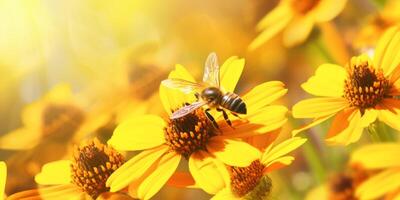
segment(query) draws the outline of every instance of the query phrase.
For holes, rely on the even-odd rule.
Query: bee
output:
[[[209,112],[211,109],[215,109],[219,112],[222,112],[224,118],[228,125],[232,126],[231,122],[226,111],[229,110],[234,116],[239,117],[238,114],[246,114],[247,110],[246,105],[239,95],[229,92],[223,92],[220,87],[220,71],[216,54],[211,52],[206,59],[204,72],[203,79],[203,83],[196,83],[181,79],[169,79],[162,81],[162,84],[168,87],[173,88],[179,89],[185,93],[190,93],[196,91],[195,96],[199,100],[191,104],[185,106],[177,110],[171,115],[170,119],[175,119],[180,118],[205,105],[209,106],[205,111],[205,112],[209,119],[213,121],[214,125],[218,127],[214,119]]]

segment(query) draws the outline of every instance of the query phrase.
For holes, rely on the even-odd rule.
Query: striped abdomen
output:
[[[231,93],[229,92],[224,95],[223,96],[221,101],[220,106],[233,112],[241,114],[246,114],[247,112],[246,104],[244,102],[240,97],[240,96],[234,93]]]

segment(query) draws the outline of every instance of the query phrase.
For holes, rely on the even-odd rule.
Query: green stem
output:
[[[308,141],[310,142],[306,142],[303,146],[303,150],[305,158],[314,175],[317,182],[318,183],[322,183],[325,179],[325,171],[323,163],[320,158],[320,156],[316,149],[315,145],[312,144],[312,141]]]

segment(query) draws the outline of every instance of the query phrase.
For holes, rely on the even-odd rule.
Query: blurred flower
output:
[[[396,143],[383,143],[379,144],[372,144],[364,146],[354,151],[352,154],[350,162],[354,164],[358,164],[366,169],[371,170],[383,170],[378,173],[371,176],[357,188],[356,192],[356,196],[360,199],[366,200],[373,199],[377,199],[386,196],[385,200],[386,199],[400,199],[400,192],[400,159],[398,155],[400,151],[400,144]]]
[[[293,131],[293,135],[301,131],[307,129],[335,116],[333,123],[327,135],[327,142],[331,144],[339,144],[346,145],[358,141],[362,133],[363,129],[378,119],[384,122],[395,129],[400,130],[399,122],[400,118],[400,101],[394,97],[400,95],[400,58],[397,54],[400,43],[400,32],[398,27],[394,27],[386,32],[376,48],[376,53],[372,62],[368,56],[364,55],[353,57],[348,65],[344,68],[340,66],[332,64],[323,64],[317,70],[315,75],[309,79],[306,83],[302,84],[302,88],[309,93],[320,97],[301,101],[293,106],[293,116],[296,118],[315,118],[312,123],[302,128]]]
[[[72,93],[69,85],[65,84],[59,84],[53,88],[43,97],[37,101],[30,104],[25,107],[22,113],[22,117],[23,127],[17,129],[5,135],[0,138],[0,148],[5,149],[29,149],[37,145],[40,141],[44,139],[48,140],[51,139],[65,142],[65,140],[69,138],[77,131],[84,121],[85,115],[83,110],[74,102]]]
[[[400,2],[396,0],[391,0],[386,3],[383,9],[373,16],[372,17],[365,26],[362,27],[357,36],[353,42],[354,48],[362,50],[370,48],[375,46],[379,39],[384,33],[387,29],[400,23]]]
[[[313,189],[307,194],[305,199],[308,200],[355,200],[359,199],[355,196],[355,192],[358,186],[364,182],[369,176],[375,172],[365,169],[358,165],[350,165],[346,171],[333,174],[327,181],[327,182]]]
[[[289,152],[293,151],[306,142],[306,140],[298,137],[293,137],[277,145],[271,144],[262,154],[258,160],[252,162],[248,167],[241,167],[229,166],[227,167],[228,173],[221,173],[221,174],[229,177],[220,177],[224,180],[230,180],[225,185],[225,187],[221,190],[212,198],[213,200],[240,199],[263,199],[269,196],[272,189],[272,181],[267,174],[286,166],[290,165],[295,158],[291,156],[286,156]],[[209,187],[213,187],[212,183]]]
[[[268,105],[288,92],[282,83],[277,81],[263,83],[242,97],[247,105],[247,115],[242,118],[232,121],[234,129],[227,125],[222,116],[215,118],[220,130],[217,130],[201,108],[200,108],[181,118],[166,121],[158,116],[150,115],[135,117],[118,126],[109,142],[115,149],[132,151],[145,149],[140,154],[130,160],[109,177],[106,185],[111,187],[111,191],[117,191],[131,184],[130,193],[136,198],[149,199],[163,186],[176,170],[182,156],[189,160],[189,169],[197,184],[208,193],[216,193],[215,189],[208,186],[212,182],[217,185],[224,184],[213,179],[218,173],[216,169],[223,167],[223,163],[234,166],[247,166],[260,156],[258,150],[245,142],[234,140],[234,138],[257,135],[280,128],[287,121],[286,116],[287,109],[283,106]],[[221,68],[221,86],[227,91],[233,92],[242,72],[244,65],[244,60],[230,57]],[[186,102],[195,102],[195,97],[191,95],[186,95],[176,89],[169,89],[161,84],[160,89],[161,100],[168,114],[181,107]],[[184,67],[177,65],[175,70],[171,72],[168,78],[177,78],[193,82],[195,80]]]
[[[61,198],[66,199],[81,197],[88,195],[95,199],[101,194],[109,190],[105,184],[107,179],[110,175],[112,173],[124,163],[124,157],[112,148],[101,144],[95,137],[95,139],[81,143],[79,147],[77,146],[74,150],[74,156],[73,160],[62,160],[49,163],[43,166],[41,173],[36,175],[35,180],[38,184],[45,185],[54,185],[52,186],[17,193],[10,196],[9,199],[35,198],[46,199],[57,199]]]
[[[305,41],[311,32],[314,24],[329,21],[338,15],[343,9],[348,0],[281,0],[278,6],[274,9],[261,20],[257,26],[257,28],[261,33],[249,46],[250,49],[255,49],[270,39],[278,33],[283,31],[283,41],[285,46],[291,47],[299,44]]]

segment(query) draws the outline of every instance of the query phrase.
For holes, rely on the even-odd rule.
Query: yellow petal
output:
[[[190,103],[195,101],[196,99],[194,95],[195,94],[186,94],[184,93],[178,89],[169,88],[161,84],[159,90],[159,94],[162,104],[164,107],[166,112],[170,114],[171,114],[171,111],[176,109],[180,107],[185,103]],[[185,80],[193,82],[196,82],[194,78],[192,76],[186,69],[186,68],[181,65],[176,65],[174,70],[169,74],[168,78],[176,78]]]
[[[399,120],[400,122],[400,117],[399,113],[395,113],[389,110],[385,110],[387,109],[383,110],[379,110],[379,114],[378,117],[380,121],[382,121],[391,127],[395,129],[400,131],[400,125]]]
[[[332,115],[325,116],[323,117],[315,118],[312,122],[301,127],[302,128],[294,129],[292,132],[292,136],[296,136],[299,133],[303,131],[313,127],[329,119],[335,115],[336,114],[332,114]]]
[[[106,183],[107,187],[110,187],[110,192],[115,192],[120,190],[128,186],[132,182],[136,180],[141,178],[146,171],[161,157],[168,151],[168,147],[164,146],[161,146],[150,150],[146,150],[140,153],[125,163],[112,174],[108,179]]]
[[[42,185],[50,185],[67,184],[71,182],[71,161],[69,160],[58,160],[60,161],[56,161],[48,163],[44,165],[43,166],[40,173],[35,176],[35,182]]]
[[[315,17],[315,21],[320,22],[324,22],[329,21],[336,17],[336,16],[340,14],[340,13],[344,8],[347,2],[347,0],[324,0],[319,2],[313,12],[314,12]]]
[[[294,105],[292,109],[293,113],[293,117],[298,118],[315,118],[324,117],[338,112],[342,110],[348,106],[348,105],[347,101],[343,98],[323,97],[319,98],[314,98],[303,100]]]
[[[246,103],[248,114],[249,114],[253,113],[266,106],[272,103],[287,93],[287,89],[285,89],[285,84],[279,81],[269,81],[271,82],[266,82],[256,86],[246,94],[243,97],[244,102]]]
[[[279,5],[274,8],[273,10],[263,17],[261,21],[257,24],[257,30],[261,31],[261,30],[269,27],[274,25],[274,23],[275,23],[283,18],[289,13],[291,13],[291,9],[289,3],[288,5],[285,1],[281,1]]]
[[[27,200],[25,199],[34,200],[63,200],[84,199],[89,199],[88,195],[84,192],[80,191],[80,189],[74,185],[72,184],[63,184],[65,185],[60,185],[47,187],[19,192],[12,195],[7,198],[9,200],[22,200],[20,199]]]
[[[53,87],[44,97],[45,101],[50,102],[63,103],[71,101],[73,96],[72,92],[71,87],[69,84],[65,83],[61,83]]]
[[[268,165],[273,164],[278,159],[296,149],[302,145],[308,140],[303,138],[298,137],[294,137],[289,139],[288,139],[281,143],[271,148],[269,148],[264,152],[262,156],[261,161],[263,164]]]
[[[234,92],[236,86],[239,80],[243,70],[245,64],[245,60],[243,59],[237,59],[236,57],[232,57],[225,61],[220,70],[221,84],[220,82],[222,89],[226,92]]]
[[[229,188],[224,188],[223,190],[219,191],[216,195],[211,198],[211,200],[241,200],[241,198],[236,197],[230,190]]]
[[[224,134],[224,135],[228,136],[232,138],[247,137],[257,135],[264,134],[282,127],[287,121],[287,108],[283,106],[277,105],[268,106],[254,113],[246,115],[243,119],[239,119],[232,122],[233,128],[225,124],[221,125],[220,129]]]
[[[335,145],[347,145],[358,141],[361,136],[363,129],[376,120],[377,112],[373,110],[366,110],[362,118],[360,111],[351,109],[347,109],[337,114],[328,133],[326,141],[330,144]]]
[[[359,186],[357,188],[356,192],[356,196],[361,199],[376,199],[390,192],[394,192],[396,190],[400,187],[400,175],[400,171],[397,167],[397,169],[389,169],[379,173],[373,176],[364,182]]]
[[[329,189],[327,185],[324,184],[324,185],[319,186],[313,189],[306,195],[305,200],[328,200]]]
[[[269,26],[264,29],[251,43],[249,46],[250,51],[251,50],[254,50],[283,30],[283,28],[287,26],[292,18],[292,14],[291,12],[287,12],[287,14],[282,16],[282,18],[281,19],[276,21]]]
[[[207,145],[207,150],[214,156],[220,160],[224,163],[231,166],[245,167],[249,165],[254,161],[260,158],[261,154],[258,149],[244,142],[221,138],[217,136],[210,139]]]
[[[42,137],[42,135],[39,131],[39,129],[36,133],[34,130],[23,127],[15,130],[11,132],[7,133],[1,137],[0,138],[0,149],[19,150],[26,149],[30,149],[37,145]]]
[[[379,144],[372,144],[364,146],[354,151],[351,155],[350,163],[359,164],[368,169],[377,169],[395,167],[400,167],[400,158],[398,154],[400,151],[400,144],[396,143],[383,143]]]
[[[344,86],[345,80],[347,76],[346,70],[342,67],[337,65],[331,64],[324,64],[319,66],[315,73],[315,75],[308,79],[307,82],[303,83],[301,86],[305,91],[313,95],[319,96],[330,97],[339,97],[343,96]]]
[[[37,130],[41,128],[42,124],[42,118],[43,110],[46,105],[46,103],[42,101],[36,101],[38,102],[34,102],[28,105],[23,108],[21,116],[23,124],[27,127],[33,130]]]
[[[5,187],[7,176],[7,167],[5,163],[6,162],[1,161],[0,164],[0,199],[4,199],[4,193]]]
[[[120,151],[130,151],[147,149],[155,147],[165,143],[164,128],[166,125],[165,121],[161,118],[155,115],[145,115],[141,116],[137,116],[136,118],[132,118],[118,125],[113,134],[111,138],[107,143],[112,146],[116,149]]]
[[[399,27],[395,27],[388,29],[383,35],[377,45],[373,62],[374,62],[374,66],[384,69],[385,75],[389,75],[397,66],[400,62],[400,55],[398,51],[400,47],[400,32]]]
[[[189,170],[196,182],[196,184],[206,192],[210,194],[215,194],[219,191],[226,187],[229,183],[229,177],[230,177],[226,168],[221,161],[214,158],[210,155],[204,151],[200,150],[192,154],[189,159]]]
[[[292,47],[301,43],[305,41],[311,32],[313,28],[314,23],[314,19],[313,15],[304,15],[306,16],[297,17],[292,20],[287,26],[283,33],[283,42],[286,47]]]
[[[159,162],[156,163],[156,168],[140,185],[137,193],[139,198],[144,200],[149,199],[157,193],[165,184],[175,171],[178,166],[181,159],[181,156],[177,154],[174,152],[169,152],[161,158]]]

